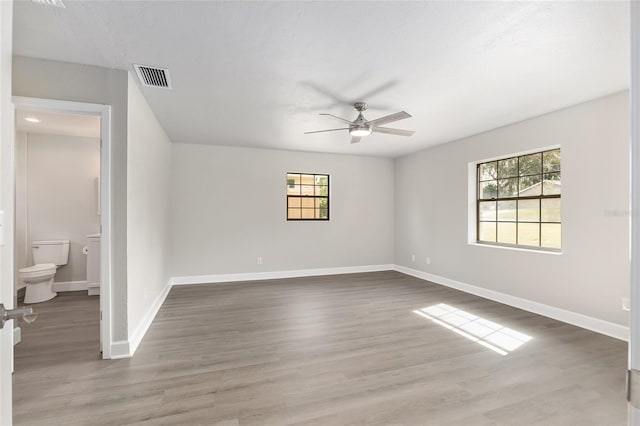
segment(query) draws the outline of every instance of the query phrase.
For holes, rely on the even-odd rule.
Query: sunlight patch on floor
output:
[[[470,340],[478,343],[504,356],[507,355],[525,343],[532,339],[532,337],[501,325],[497,323],[487,320],[449,305],[441,303],[439,304],[413,311],[413,312],[438,324]]]

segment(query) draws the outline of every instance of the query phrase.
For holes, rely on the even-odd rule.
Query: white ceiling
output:
[[[87,115],[26,110],[16,110],[16,130],[30,133],[49,134],[86,137],[99,138],[101,129],[100,117]],[[40,121],[37,123],[27,121],[26,118],[35,118]]]
[[[629,88],[629,7],[627,2],[304,2],[67,1],[65,9],[51,8],[21,0],[14,6],[14,54],[132,70],[133,63],[169,68],[174,90],[142,88],[144,95],[173,142],[245,146],[395,157]],[[417,130],[411,138],[376,133],[351,146],[347,131],[303,136],[305,131],[342,127],[341,123],[317,114],[324,111],[354,120],[356,114],[350,103],[361,100],[369,103],[368,120],[404,109],[414,117],[387,126]]]

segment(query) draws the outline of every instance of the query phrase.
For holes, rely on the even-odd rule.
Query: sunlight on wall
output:
[[[413,312],[434,322],[470,340],[478,343],[504,356],[508,354],[522,345],[532,339],[532,337],[501,325],[474,315],[446,304],[439,304],[413,311]]]

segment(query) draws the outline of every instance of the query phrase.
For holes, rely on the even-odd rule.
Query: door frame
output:
[[[103,359],[110,359],[113,342],[112,333],[112,293],[111,270],[111,225],[112,209],[110,184],[111,170],[110,154],[111,150],[111,107],[107,105],[38,98],[13,96],[12,100],[16,110],[25,109],[36,111],[40,111],[64,113],[73,113],[101,117],[100,174],[100,217],[101,231],[100,306],[100,339]]]
[[[630,61],[631,65],[630,78],[630,153],[631,157],[630,166],[631,170],[630,201],[630,255],[631,271],[629,327],[630,331],[629,340],[629,370],[640,370],[640,51],[640,4],[631,1],[630,8]],[[629,403],[629,425],[640,426],[640,410]]]

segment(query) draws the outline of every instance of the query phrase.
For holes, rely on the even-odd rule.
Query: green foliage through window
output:
[[[324,174],[290,173],[287,173],[287,220],[329,220],[329,175]]]
[[[561,248],[561,149],[556,149],[536,153],[512,157],[477,164],[477,241],[482,242],[557,249]]]

